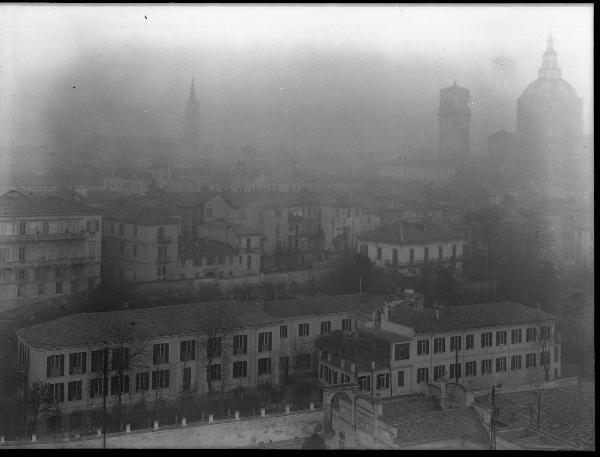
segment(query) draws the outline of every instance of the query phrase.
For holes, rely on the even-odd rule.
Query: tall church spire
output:
[[[189,102],[196,103],[197,105],[197,100],[195,90],[194,80],[192,77],[191,88],[190,86]]]
[[[561,78],[561,70],[558,65],[556,52],[553,47],[553,42],[552,37],[550,34],[547,40],[547,48],[543,55],[543,61],[538,73],[538,78]]]
[[[195,151],[198,150],[200,143],[200,135],[199,130],[200,126],[199,117],[199,104],[196,97],[194,81],[193,78],[190,89],[189,97],[186,103],[185,110],[184,140],[187,147]]]

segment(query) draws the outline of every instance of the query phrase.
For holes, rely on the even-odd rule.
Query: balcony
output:
[[[85,240],[87,232],[83,231],[79,232],[72,232],[56,233],[38,234],[40,233],[21,235],[0,235],[0,242],[31,242],[65,240]]]

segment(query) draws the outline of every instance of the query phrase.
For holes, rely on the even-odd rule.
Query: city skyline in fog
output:
[[[61,148],[90,136],[180,138],[183,133],[183,112],[193,77],[200,106],[201,136],[203,143],[212,143],[218,152],[234,152],[248,144],[258,149],[374,156],[393,155],[409,144],[437,152],[437,117],[439,90],[454,83],[470,89],[472,100],[472,153],[485,155],[487,137],[499,129],[515,130],[516,100],[530,82],[536,79],[548,35],[552,34],[563,76],[584,100],[584,134],[593,132],[593,94],[592,23],[588,8],[551,6],[435,7],[397,6],[272,7],[256,6],[45,6],[11,5],[2,7],[2,58],[0,115],[2,144],[49,144]]]

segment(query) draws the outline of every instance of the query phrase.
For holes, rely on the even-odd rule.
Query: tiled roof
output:
[[[177,219],[170,216],[179,215],[183,211],[163,200],[138,196],[131,196],[121,200],[110,202],[103,206],[102,211],[107,220],[115,220],[121,222],[128,222],[140,225],[170,225],[178,223]]]
[[[29,193],[12,190],[0,195],[0,216],[29,216],[46,215],[69,214],[98,214],[98,210],[93,209],[75,201],[73,199],[61,198],[44,194]]]
[[[497,405],[500,409],[498,420],[507,427],[530,425],[530,411],[522,408],[529,406],[533,408],[533,419],[535,423],[537,417],[538,393],[541,398],[540,421],[541,431],[547,433],[571,444],[575,447],[589,450],[594,449],[595,443],[595,382],[583,382],[577,385],[552,388],[529,390],[504,394],[500,393],[496,396]],[[475,398],[478,403],[491,407],[491,395],[487,395]]]
[[[412,446],[452,439],[465,438],[482,445],[486,445],[489,441],[489,435],[472,407],[462,407],[453,409],[416,414],[399,415],[394,418],[394,424],[397,428],[397,437],[394,441],[401,446]]]
[[[316,315],[349,312],[360,310],[374,311],[383,305],[387,297],[373,297],[357,294],[351,294],[349,295],[331,295],[315,296],[298,299],[265,302],[265,311],[273,315],[280,317],[289,317],[312,316]]]
[[[412,338],[406,336],[391,332],[375,328],[364,328],[360,330],[361,334],[367,335],[388,341],[390,343],[394,343],[407,342],[412,341]]]
[[[555,319],[554,315],[514,302],[494,302],[480,304],[442,307],[439,311],[439,319],[436,318],[434,309],[428,308],[417,310],[397,307],[393,309],[390,320],[401,325],[413,328],[417,334],[465,330],[524,323]]]
[[[427,397],[422,394],[415,394],[411,395],[404,395],[382,401],[383,409],[383,416],[386,422],[396,425],[397,419],[410,415],[420,415],[431,412],[442,410],[436,401],[433,396]]]
[[[207,192],[197,191],[195,192],[173,192],[164,194],[164,199],[170,203],[174,203],[179,207],[190,207],[204,205],[205,203],[216,195],[214,192]]]
[[[460,240],[464,238],[464,233],[437,225],[433,224],[417,224],[405,222],[400,222],[388,225],[363,234],[357,237],[359,240],[404,245],[416,244],[446,240]]]
[[[280,319],[267,315],[255,304],[230,301],[223,301],[143,308],[108,312],[75,314],[20,329],[16,333],[28,343],[39,349],[56,349],[101,344],[105,341],[109,344],[119,342],[120,329],[131,328],[127,335],[128,339],[142,340],[177,335],[193,334],[201,331],[203,323],[219,309],[223,309],[227,316],[231,318],[230,326],[240,328],[280,322]]]
[[[237,255],[238,251],[227,243],[213,240],[203,239],[195,239],[183,238],[179,237],[179,249],[180,257],[185,258],[192,258],[195,256],[207,256],[211,255],[218,256]]]

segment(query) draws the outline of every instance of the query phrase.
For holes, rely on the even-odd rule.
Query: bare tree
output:
[[[221,391],[224,384],[224,378],[222,371],[218,377],[214,367],[215,360],[222,360],[221,368],[226,365],[226,360],[229,356],[231,342],[229,337],[240,326],[238,318],[233,309],[226,304],[215,303],[205,307],[196,308],[196,319],[199,335],[198,346],[205,349],[206,373],[206,378],[209,395],[213,394],[215,385],[218,385]]]
[[[37,429],[37,423],[40,414],[48,411],[54,403],[51,391],[50,384],[40,380],[35,380],[24,395],[25,411],[27,422],[31,424],[31,432],[35,433]]]

